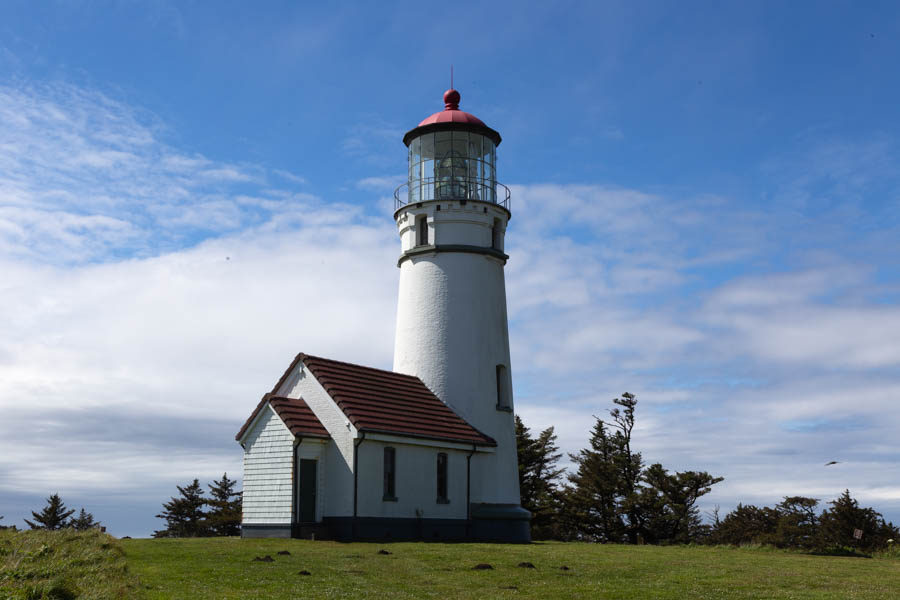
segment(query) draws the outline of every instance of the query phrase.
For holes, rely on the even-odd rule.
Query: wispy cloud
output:
[[[396,140],[402,138],[404,130],[391,124],[383,122],[381,118],[376,116],[370,116],[350,128],[341,143],[341,149],[346,155],[360,160],[364,163],[386,168],[396,168],[397,161]]]
[[[106,259],[114,249],[114,257],[127,253],[151,254],[163,248],[183,247],[215,234],[236,231],[270,217],[270,209],[258,204],[253,211],[234,200],[250,184],[262,197],[272,193],[265,189],[266,170],[254,165],[230,164],[180,152],[166,143],[164,128],[155,117],[102,94],[61,83],[20,88],[0,87],[0,197],[0,252],[50,263],[75,263]],[[274,174],[293,185],[303,178],[282,172]]]
[[[274,169],[272,172],[279,177],[291,183],[302,185],[307,183],[306,179],[291,172],[279,169]]]
[[[395,176],[374,176],[365,178],[357,181],[356,186],[358,189],[369,190],[379,192],[392,192],[398,186],[407,181],[407,176],[403,175],[397,175]]]

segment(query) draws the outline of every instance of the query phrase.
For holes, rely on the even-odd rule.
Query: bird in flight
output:
[[[826,462],[825,466],[831,466],[829,465],[839,464],[839,461],[831,461],[827,463]]]

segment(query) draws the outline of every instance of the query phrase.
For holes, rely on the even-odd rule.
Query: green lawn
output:
[[[626,546],[550,543],[518,545],[402,543],[374,544],[292,540],[218,539],[122,540],[130,570],[139,577],[147,598],[205,599],[370,598],[652,598],[786,598],[883,599],[900,598],[900,560],[813,556],[765,549]],[[472,570],[477,563],[489,563],[494,570]],[[271,556],[275,562],[254,562],[254,557]],[[535,570],[517,566],[521,562],[533,562]],[[380,548],[392,554],[378,555]],[[277,555],[285,549],[291,555]]]
[[[518,545],[402,543],[376,544],[221,538],[166,540],[117,540],[99,532],[76,533],[70,530],[58,532],[29,531],[23,532],[0,531],[0,599],[159,599],[416,598],[662,598],[769,598],[900,599],[900,556],[875,558],[824,557],[757,548],[615,546],[553,543]],[[473,570],[477,563],[489,563],[493,570]],[[521,562],[534,563],[535,569],[518,567]],[[253,561],[271,555],[273,562]]]

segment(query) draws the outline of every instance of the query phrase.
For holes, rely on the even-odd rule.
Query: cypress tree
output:
[[[870,550],[886,546],[888,539],[895,539],[900,535],[900,531],[891,523],[885,522],[881,514],[871,508],[861,508],[856,500],[851,497],[849,490],[845,490],[837,499],[829,502],[832,508],[824,510],[819,519],[819,546],[824,550],[851,547],[863,550]],[[854,537],[854,530],[859,530],[863,533],[859,540]]]
[[[235,536],[240,535],[240,529],[242,514],[242,492],[235,492],[234,488],[237,482],[228,478],[225,472],[222,479],[209,485],[211,499],[206,502],[210,507],[206,520],[210,534],[217,536]]]
[[[42,509],[40,513],[31,511],[35,522],[24,519],[27,524],[33,529],[42,529],[55,530],[65,528],[68,524],[68,519],[75,511],[74,509],[68,510],[57,493],[46,499],[47,505]]]
[[[82,507],[77,517],[71,519],[68,525],[78,531],[85,531],[95,527],[99,527],[100,523],[94,520],[94,516],[83,508]]]
[[[622,495],[621,476],[614,458],[621,450],[610,435],[603,420],[597,419],[593,428],[588,448],[582,450],[577,454],[569,454],[570,458],[577,466],[577,471],[568,475],[570,486],[566,488],[565,499],[566,506],[565,525],[570,534],[579,539],[600,542],[622,542],[626,528],[620,509]]]
[[[560,496],[557,481],[563,469],[556,467],[561,455],[556,444],[557,437],[552,426],[544,430],[536,438],[532,438],[529,430],[517,414],[515,418],[515,428],[517,444],[521,505],[532,513],[531,530],[533,539],[561,538],[558,522],[560,507]]]
[[[207,501],[203,496],[203,491],[197,478],[189,486],[176,486],[180,494],[180,497],[172,497],[169,502],[162,503],[164,510],[155,517],[166,520],[166,528],[153,533],[153,537],[199,537],[207,534],[203,508]]]

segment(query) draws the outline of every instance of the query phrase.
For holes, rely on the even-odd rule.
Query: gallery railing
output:
[[[411,203],[435,200],[451,200],[466,201],[470,200],[494,203],[510,210],[510,200],[511,196],[509,188],[503,184],[482,179],[470,179],[460,178],[442,179],[428,178],[402,184],[394,191],[395,205],[395,211]]]

